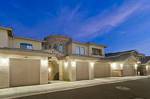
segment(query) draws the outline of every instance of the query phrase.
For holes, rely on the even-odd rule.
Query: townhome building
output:
[[[105,60],[109,60],[108,61],[111,65],[111,76],[134,76],[138,75],[138,69],[140,65],[140,58],[145,56],[142,56],[144,55],[135,50],[128,50],[130,51],[126,51],[111,53],[107,53],[106,56]]]
[[[45,50],[49,50],[54,49],[63,54],[62,55],[61,57],[58,57],[59,65],[55,65],[51,63],[50,64],[52,65],[49,65],[49,71],[51,71],[49,75],[49,78],[52,79],[66,80],[70,81],[83,80],[87,80],[102,77],[109,77],[110,75],[111,67],[110,69],[110,64],[108,63],[104,60],[105,54],[105,50],[103,50],[107,47],[105,45],[90,43],[83,43],[74,41],[70,38],[65,36],[56,35],[52,35],[45,38],[43,43],[43,47]],[[56,72],[53,72],[54,71]]]
[[[42,42],[40,41],[27,38],[18,37],[14,36],[12,28],[0,27],[0,88],[12,87],[17,86],[22,86],[40,84],[44,84],[48,83],[48,60],[49,55],[47,52],[43,52],[42,49]]]
[[[141,63],[139,68],[140,74],[141,75],[150,75],[150,56],[146,56],[140,59],[140,61]]]
[[[150,75],[149,62],[150,58],[134,50],[120,52],[110,53],[105,53],[106,46],[102,44],[97,44],[89,42],[78,42],[69,37],[60,35],[52,35],[45,37],[43,41],[36,40],[28,38],[20,37],[16,37],[13,32],[13,28],[0,27],[0,88],[12,87],[21,86],[31,85],[44,84],[48,84],[49,81],[54,80],[72,81],[85,80],[89,80],[97,78],[107,77],[116,76],[114,77],[131,76],[135,76],[139,74],[146,71],[146,75]],[[140,69],[144,67],[145,69],[142,70]]]

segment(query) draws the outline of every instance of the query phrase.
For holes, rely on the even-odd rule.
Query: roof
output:
[[[0,53],[5,54],[24,54],[25,55],[30,54],[32,56],[50,56],[50,54],[49,53],[42,50],[33,50],[27,49],[13,48],[0,48]]]
[[[69,37],[64,35],[50,35],[46,37],[45,36],[44,40],[50,38],[62,38],[69,39],[73,39]]]
[[[0,29],[7,30],[13,31],[12,30],[12,28],[0,26]]]
[[[42,41],[30,38],[20,37],[16,37],[16,36],[13,38],[19,39],[30,40],[31,41],[42,42]]]
[[[132,53],[137,51],[133,50],[130,50],[128,51],[118,52],[114,53],[110,53],[106,54],[106,56],[105,60],[114,61],[115,61],[119,62],[124,61],[130,57],[135,55],[132,54]]]
[[[106,53],[105,55],[106,57],[110,57],[119,55],[123,54],[136,52],[137,54],[137,51],[135,50],[129,50],[127,51],[118,52],[110,53]]]
[[[12,37],[13,37],[12,29],[13,31],[13,29],[8,27],[4,27],[0,26],[0,29],[7,30],[8,31],[8,35]]]
[[[72,43],[80,44],[85,45],[89,45],[100,46],[106,48],[106,46],[101,44],[99,44],[88,42],[85,43],[83,42],[72,41]]]
[[[149,62],[150,60],[150,56],[147,56],[145,57],[140,60],[141,62],[141,64],[145,64]]]

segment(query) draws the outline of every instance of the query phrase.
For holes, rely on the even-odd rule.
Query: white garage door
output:
[[[134,66],[135,65],[124,65],[123,68],[123,76],[134,76],[135,75]]]
[[[88,62],[77,62],[76,65],[76,80],[88,80],[89,78],[89,66]]]
[[[110,74],[111,69],[110,71],[110,65],[107,63],[96,63],[94,67],[94,76],[95,78],[106,77],[110,77],[110,76],[111,72]]]
[[[23,59],[22,59],[10,59],[10,85],[11,87],[16,86],[32,85],[36,84],[40,84],[40,60]]]

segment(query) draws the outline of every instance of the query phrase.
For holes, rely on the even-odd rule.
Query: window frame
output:
[[[20,48],[23,49],[28,49],[32,50],[33,48],[33,44],[27,43],[20,43]]]
[[[103,50],[99,48],[92,48],[92,55],[103,56]],[[94,51],[95,51],[95,52],[94,53]]]

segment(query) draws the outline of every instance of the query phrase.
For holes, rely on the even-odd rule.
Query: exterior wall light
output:
[[[64,67],[67,68],[68,66],[68,62],[64,62]]]
[[[123,64],[120,64],[120,68],[123,69]]]
[[[135,65],[135,69],[137,69],[138,65],[136,63]]]
[[[147,64],[146,69],[148,72],[149,67]]]
[[[76,62],[74,61],[71,62],[72,67],[76,67]]]
[[[116,63],[112,63],[111,66],[112,70],[118,69],[117,68],[117,64]]]
[[[49,67],[48,70],[49,73],[53,70]]]
[[[90,62],[90,65],[93,69],[94,67],[95,62],[94,64],[94,62]]]
[[[48,60],[46,59],[42,59],[41,61],[41,65],[47,67],[48,65]]]
[[[9,58],[0,57],[0,66],[9,66]]]

